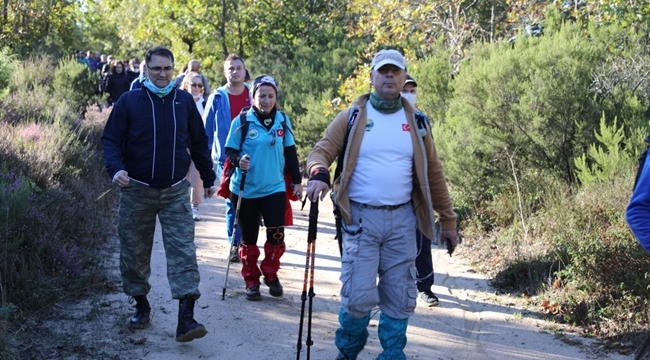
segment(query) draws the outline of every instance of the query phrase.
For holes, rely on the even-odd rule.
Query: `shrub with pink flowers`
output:
[[[92,104],[94,89],[73,94],[69,91],[90,81],[81,64],[63,62],[53,66],[47,58],[11,63],[12,69],[7,86],[9,90],[4,96],[0,96],[0,134],[0,270],[0,321],[4,316],[12,319],[32,313],[67,296],[100,286],[105,278],[100,266],[102,257],[97,250],[111,232],[105,230],[113,225],[112,208],[116,194],[110,191],[110,182],[103,169],[100,140],[102,130],[109,113]],[[47,71],[31,72],[37,62],[56,71]]]

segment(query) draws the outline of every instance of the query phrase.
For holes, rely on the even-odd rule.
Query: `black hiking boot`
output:
[[[184,298],[179,300],[178,324],[176,334],[176,341],[181,342],[187,342],[204,337],[207,333],[207,331],[203,325],[198,323],[193,317],[193,315],[195,300],[193,299]]]
[[[439,300],[434,293],[430,290],[427,290],[419,292],[418,298],[425,303],[430,307],[438,306],[439,304]]]
[[[146,295],[141,295],[130,298],[129,303],[132,303],[134,299],[136,302],[135,306],[136,310],[135,314],[129,319],[129,328],[134,329],[144,329],[150,325],[150,313],[151,309],[148,301]]]
[[[265,278],[264,282],[269,288],[269,294],[274,297],[281,297],[283,294],[283,288],[279,280],[280,279],[277,279],[273,281],[269,281],[267,282]]]
[[[259,288],[259,285],[256,285],[246,289],[246,299],[250,301],[256,301],[261,300],[261,296]]]

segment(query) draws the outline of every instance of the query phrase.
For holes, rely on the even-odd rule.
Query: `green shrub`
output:
[[[9,81],[11,74],[11,70],[13,66],[13,60],[11,56],[7,52],[3,50],[4,51],[0,51],[0,99],[4,98],[9,92]]]
[[[52,96],[59,101],[68,102],[73,109],[81,110],[97,96],[99,82],[99,78],[86,66],[77,62],[72,59],[61,59],[54,73],[54,77],[52,85]]]
[[[96,107],[88,109],[88,116],[73,127],[61,121],[0,123],[0,136],[7,141],[0,142],[0,202],[10,204],[2,209],[0,224],[0,248],[4,251],[0,257],[0,268],[8,270],[0,275],[3,305],[13,304],[17,307],[16,316],[26,316],[74,292],[80,292],[105,280],[97,248],[107,236],[106,228],[112,227],[112,217],[108,216],[115,199],[114,192],[100,197],[110,185],[104,172],[100,152],[99,138],[108,114]]]
[[[518,169],[529,169],[560,178],[569,183],[574,181],[573,160],[593,139],[600,115],[589,89],[593,67],[601,61],[603,52],[599,46],[581,38],[573,26],[564,26],[559,33],[539,38],[521,38],[513,47],[509,44],[484,45],[476,48],[471,59],[464,62],[460,73],[453,82],[453,97],[450,102],[446,123],[440,124],[434,131],[448,178],[462,198],[459,202],[478,208],[510,186],[512,175],[511,160],[516,160]]]

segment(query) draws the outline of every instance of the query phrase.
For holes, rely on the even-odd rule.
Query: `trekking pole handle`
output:
[[[314,202],[311,202],[310,206],[309,219],[308,238],[308,242],[311,242],[316,239],[317,229],[318,207],[319,200],[318,202],[318,200]]]

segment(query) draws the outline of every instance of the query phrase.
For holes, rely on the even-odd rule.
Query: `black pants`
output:
[[[417,287],[419,292],[430,290],[434,282],[434,275],[432,262],[431,245],[431,240],[425,236],[418,230],[416,230],[417,254],[416,260],[417,280]]]
[[[238,223],[242,232],[242,243],[249,245],[253,245],[257,244],[260,225],[260,219],[264,219],[264,225],[267,229],[271,229],[284,226],[286,199],[286,192],[279,192],[264,197],[256,198],[243,198],[240,206]],[[238,196],[232,193],[231,200],[233,204],[237,204]],[[274,239],[265,239],[272,242]]]

